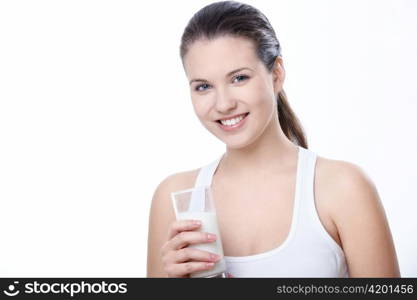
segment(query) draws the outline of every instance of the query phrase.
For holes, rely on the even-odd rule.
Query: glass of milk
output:
[[[224,257],[221,239],[217,221],[216,212],[213,199],[211,187],[209,186],[200,186],[171,193],[171,196],[177,220],[189,219],[196,220],[201,220],[202,224],[197,231],[215,234],[217,238],[214,242],[207,242],[199,244],[191,244],[187,246],[219,255],[221,259],[217,261],[213,267],[208,270],[198,271],[190,274],[191,279],[200,277],[209,278],[226,278],[226,265]]]

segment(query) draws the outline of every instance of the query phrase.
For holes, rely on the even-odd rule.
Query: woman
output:
[[[169,176],[158,185],[152,201],[149,224],[147,277],[189,277],[190,273],[211,268],[216,259],[210,253],[186,247],[190,244],[211,242],[206,233],[198,232],[198,226],[190,220],[176,221],[169,193],[193,187],[200,172],[209,174],[205,183],[212,186],[227,267],[231,277],[398,277],[400,274],[394,246],[388,223],[375,186],[362,169],[352,163],[320,157],[310,150],[300,124],[289,105],[283,89],[285,74],[280,45],[268,20],[260,11],[251,6],[233,1],[224,1],[208,5],[195,14],[184,30],[180,50],[184,70],[189,81],[193,108],[204,127],[226,144],[226,153],[212,163],[202,168]]]

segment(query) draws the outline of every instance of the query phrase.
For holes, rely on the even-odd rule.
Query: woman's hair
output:
[[[254,42],[256,49],[257,56],[263,63],[269,72],[272,72],[273,67],[277,57],[281,55],[281,47],[274,30],[265,15],[257,9],[247,4],[241,3],[234,1],[223,1],[213,3],[204,7],[194,14],[184,30],[181,40],[180,52],[182,62],[191,44],[200,39],[213,39],[217,37],[224,36],[244,37]],[[287,138],[305,148],[308,148],[307,141],[301,125],[298,119],[289,105],[285,92],[281,90],[277,98],[278,118],[282,129]]]

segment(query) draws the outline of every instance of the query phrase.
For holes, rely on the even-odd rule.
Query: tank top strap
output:
[[[222,157],[222,155],[216,159],[208,164],[200,168],[195,183],[194,188],[197,188],[205,186],[211,186],[212,178],[215,171]],[[204,190],[202,189],[197,189],[192,191],[190,203],[188,210],[189,212],[197,211],[201,211],[204,207],[205,204],[204,199],[204,194],[203,196]]]
[[[319,236],[323,241],[335,251],[339,263],[343,263],[339,260],[345,256],[341,248],[329,234],[320,219],[316,204],[316,201],[314,193],[315,172],[317,160],[317,154],[310,150],[306,150],[306,162],[303,170],[304,182],[302,186],[300,199],[302,203],[301,206],[300,214],[302,214],[301,219],[303,223],[301,227],[303,232],[309,235]]]
[[[204,186],[209,186],[211,185],[213,176],[221,159],[224,156],[222,155],[216,159],[208,164],[202,167],[199,172],[195,182],[195,187]]]
[[[312,151],[308,149],[304,148],[299,148],[303,153],[302,157],[300,157],[302,160],[300,166],[300,180],[298,188],[299,211],[300,217],[300,222],[305,223],[304,225],[308,226],[311,225],[312,217],[314,218],[315,209],[314,196],[314,182],[315,174],[316,154]]]

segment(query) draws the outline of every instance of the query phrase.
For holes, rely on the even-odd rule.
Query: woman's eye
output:
[[[235,79],[240,79],[242,80],[238,80],[238,82],[248,79],[249,77],[245,75],[238,75],[233,78]]]
[[[204,87],[209,85],[207,84],[202,84],[195,87],[196,92],[197,91],[203,91],[206,89],[200,89],[200,87]]]
[[[206,83],[198,85],[195,87],[195,91],[201,92],[206,90],[207,89],[205,88],[210,86]],[[234,77],[233,81],[234,81],[237,79],[239,80],[236,82],[240,82],[245,80],[249,78],[249,76],[245,75],[238,75]]]

